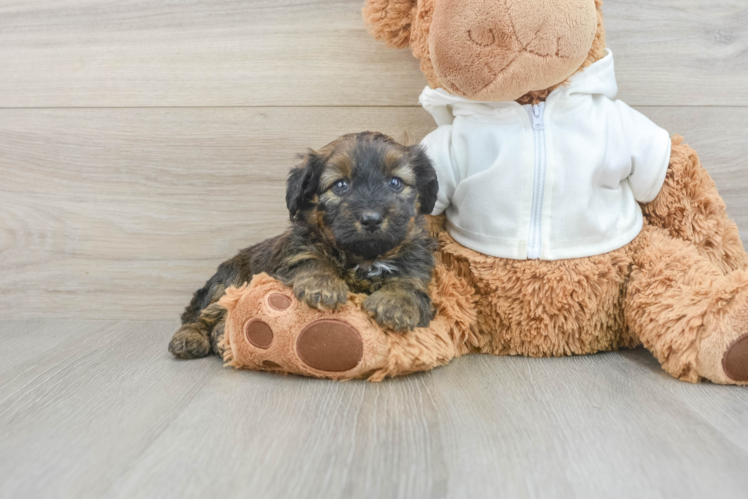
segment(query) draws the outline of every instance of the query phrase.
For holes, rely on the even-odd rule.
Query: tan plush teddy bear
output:
[[[602,0],[367,0],[363,13],[373,35],[394,47],[411,49],[429,83],[420,100],[440,126],[423,141],[439,175],[440,190],[432,226],[440,245],[430,290],[437,316],[429,327],[404,334],[383,331],[359,308],[362,298],[354,295],[346,306],[334,313],[313,311],[298,303],[287,289],[263,274],[246,287],[229,290],[221,302],[228,311],[224,357],[232,366],[340,379],[367,377],[374,380],[432,368],[468,352],[542,357],[584,354],[643,345],[654,354],[668,373],[685,381],[709,380],[723,384],[748,385],[748,256],[714,184],[693,150],[614,97],[617,89],[612,54],[605,46]]]

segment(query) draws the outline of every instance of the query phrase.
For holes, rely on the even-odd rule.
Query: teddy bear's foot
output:
[[[249,287],[229,290],[221,303],[228,311],[223,342],[224,360],[232,366],[256,370],[284,372],[321,378],[348,379],[367,377],[387,364],[389,351],[387,335],[371,321],[365,313],[351,301],[334,312],[328,312],[312,309],[296,300],[292,292],[276,281],[261,275]]]
[[[435,301],[438,316],[426,327],[419,327],[407,332],[393,332],[379,327],[362,306],[366,295],[349,295],[348,301],[334,312],[312,309],[296,300],[291,290],[265,274],[256,275],[250,284],[240,288],[229,288],[218,304],[227,310],[224,339],[219,346],[228,365],[244,369],[290,373],[313,377],[342,380],[360,378],[377,381],[414,372],[428,370],[447,363],[455,357],[468,352],[464,338],[457,335],[463,325],[466,329],[472,316],[471,297],[455,275],[437,267],[433,286],[453,292],[440,294]]]
[[[748,335],[747,333],[731,344],[725,353],[722,362],[724,372],[730,378],[738,382],[748,382]]]
[[[740,270],[725,274],[707,258],[700,254],[695,246],[674,238],[659,228],[646,225],[641,234],[645,243],[633,256],[635,267],[630,279],[625,308],[628,326],[661,363],[664,370],[682,380],[693,383],[706,380],[719,384],[748,385],[748,286],[748,271]]]
[[[748,289],[736,295],[732,302],[725,312],[724,316],[707,323],[707,332],[701,340],[697,357],[696,367],[699,375],[716,383],[725,384],[748,385]]]
[[[697,357],[696,368],[699,376],[718,384],[741,385],[748,385],[748,334],[744,334],[731,340],[732,335],[721,339],[719,335],[713,335],[701,342],[701,347]]]

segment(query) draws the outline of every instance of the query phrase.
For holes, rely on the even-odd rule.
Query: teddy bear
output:
[[[228,290],[220,304],[228,311],[223,344],[225,361],[231,366],[336,379],[367,378],[374,381],[433,368],[470,353],[540,357],[579,355],[642,346],[654,354],[666,372],[683,381],[748,385],[748,260],[735,223],[728,218],[725,204],[694,150],[615,98],[617,90],[612,52],[606,47],[601,0],[366,0],[362,13],[372,35],[395,49],[411,48],[428,83],[419,101],[434,118],[438,128],[422,141],[439,174],[439,198],[428,224],[439,244],[430,292],[437,315],[428,327],[405,333],[383,331],[360,307],[364,297],[353,294],[339,311],[316,311],[297,302],[292,293],[267,275],[256,276],[250,284]]]

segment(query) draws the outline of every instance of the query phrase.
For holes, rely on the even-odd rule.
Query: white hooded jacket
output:
[[[502,258],[556,260],[597,255],[617,249],[632,241],[642,229],[643,215],[637,202],[649,202],[655,198],[663,184],[671,152],[671,141],[667,132],[621,101],[613,101],[617,91],[612,52],[608,51],[605,57],[571,78],[569,84],[553,91],[545,102],[537,106],[522,106],[515,102],[490,103],[473,101],[452,95],[442,89],[426,88],[420,98],[421,105],[432,114],[439,127],[422,141],[438,173],[439,193],[433,215],[446,212],[448,233],[462,245],[485,254]]]

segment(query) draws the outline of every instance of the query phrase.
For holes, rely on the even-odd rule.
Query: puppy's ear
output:
[[[311,207],[313,197],[317,192],[320,178],[324,164],[324,159],[316,152],[309,150],[306,155],[302,156],[303,160],[302,164],[292,169],[287,181],[286,198],[286,202],[289,213],[292,221],[297,213]]]
[[[383,41],[390,47],[401,49],[409,46],[412,24],[416,17],[417,0],[366,0],[363,10],[363,16],[372,36]]]
[[[437,199],[438,191],[438,182],[436,172],[424,148],[420,145],[410,146],[410,163],[415,173],[416,179],[416,188],[418,193],[419,207],[420,212],[425,215],[431,214]]]

